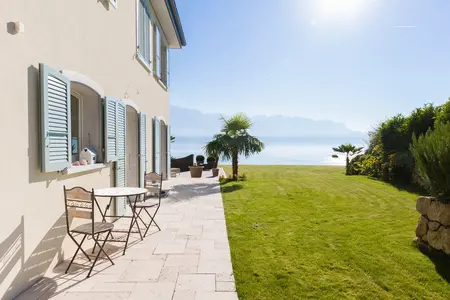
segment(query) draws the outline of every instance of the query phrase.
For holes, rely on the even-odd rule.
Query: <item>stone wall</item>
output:
[[[426,243],[436,249],[441,250],[450,255],[450,204],[444,204],[432,197],[419,197],[416,203],[416,209],[421,215],[416,230],[416,235],[420,242]]]

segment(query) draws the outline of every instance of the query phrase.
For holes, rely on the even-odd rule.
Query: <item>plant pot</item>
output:
[[[217,177],[219,174],[219,169],[217,168],[213,168],[212,171],[213,177]]]
[[[202,173],[204,166],[191,166],[189,167],[191,178],[200,178],[202,177]]]

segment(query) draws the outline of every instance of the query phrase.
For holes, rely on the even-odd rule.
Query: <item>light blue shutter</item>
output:
[[[126,141],[125,137],[126,133],[126,108],[125,104],[121,101],[117,101],[117,136],[116,134],[117,142],[117,157],[115,177],[116,177],[116,187],[124,187],[126,178],[125,160],[126,152]],[[119,198],[116,198],[116,214],[120,216],[126,213],[126,200],[123,196]]]
[[[145,10],[143,0],[140,0],[138,6],[139,4],[138,11],[138,48],[139,52],[142,57],[145,57],[145,24],[145,18],[144,20]]]
[[[71,129],[70,96],[70,80],[60,73],[50,68],[46,65],[40,63],[39,68],[40,72],[41,112],[41,172],[48,172],[59,171],[71,165]]]
[[[105,112],[104,117],[105,115],[105,140],[106,148],[105,152],[106,156],[106,162],[117,161],[117,105],[118,101],[110,97],[106,97],[104,106]]]
[[[170,133],[171,135],[170,125],[168,125],[166,126],[167,130],[167,178],[169,178],[170,171],[171,167],[171,144]]]
[[[140,161],[139,162],[140,168],[139,173],[140,171],[140,187],[144,187],[145,182],[144,177],[145,179],[146,167],[146,114],[144,113],[140,113],[139,122],[139,157]]]
[[[161,170],[160,168],[161,164],[160,152],[161,146],[160,122],[156,117],[154,120],[154,135],[153,133],[154,141],[154,172],[160,174]]]
[[[167,57],[166,58],[166,64],[167,80],[166,85],[169,89],[170,85],[170,52],[169,48],[166,48]]]
[[[159,78],[161,78],[161,37],[160,30],[158,26],[156,26],[156,35],[155,39],[156,55],[156,73]]]

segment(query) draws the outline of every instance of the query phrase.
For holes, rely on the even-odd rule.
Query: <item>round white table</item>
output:
[[[136,204],[141,195],[145,197],[145,194],[149,191],[144,188],[132,187],[111,187],[107,188],[94,189],[94,193],[95,197],[106,197],[110,198],[109,204],[106,207],[104,212],[101,210],[99,205],[97,204],[98,207],[102,216],[102,221],[106,223],[106,217],[121,218],[131,218],[130,226],[128,231],[127,236],[125,241],[121,240],[110,240],[113,242],[125,242],[123,254],[125,254],[127,248],[129,237],[131,233],[133,226],[136,224],[138,232],[140,235],[142,241],[143,237],[137,221]],[[127,197],[127,202],[130,206],[132,211],[132,216],[106,215],[112,203],[112,199],[118,197]],[[131,201],[131,197],[135,197],[134,203]]]

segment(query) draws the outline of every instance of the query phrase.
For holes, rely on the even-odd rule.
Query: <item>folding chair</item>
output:
[[[114,226],[112,223],[104,222],[94,222],[94,202],[96,203],[93,188],[91,192],[90,192],[80,187],[75,187],[71,189],[67,189],[64,185],[64,196],[66,215],[67,232],[70,237],[78,247],[65,272],[66,274],[78,253],[80,249],[87,259],[91,262],[91,259],[82,248],[83,243],[87,236],[91,236],[96,246],[100,248],[90,269],[87,277],[90,277],[92,271],[99,257],[101,252],[103,252],[113,266],[114,263],[103,248]],[[91,222],[80,225],[70,230],[69,217],[75,218],[90,219]],[[100,233],[107,233],[106,237],[101,245],[98,238]],[[82,234],[83,238],[79,244],[74,235],[78,236]]]
[[[162,231],[154,219],[160,207],[161,202],[162,190],[162,180],[163,176],[153,172],[145,175],[145,187],[150,195],[150,196],[145,198],[143,202],[137,202],[135,205],[135,210],[137,214],[137,218],[141,221],[146,229],[144,236],[146,235],[153,222],[155,224],[159,231]],[[148,225],[141,219],[141,214],[144,210],[150,218],[150,222]],[[155,209],[153,216],[149,211],[150,208]],[[152,194],[156,196],[152,197]]]

